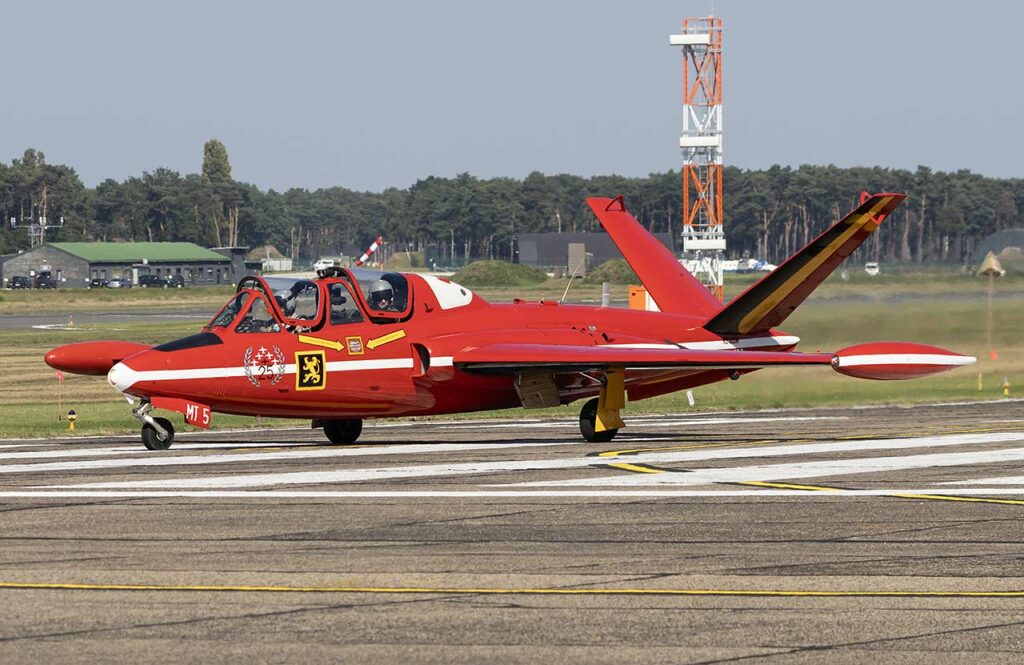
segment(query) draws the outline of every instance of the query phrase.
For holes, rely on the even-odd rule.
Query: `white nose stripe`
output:
[[[121,363],[116,363],[109,371],[107,377],[108,383],[118,391],[123,392],[132,386],[138,380],[137,373],[125,364]]]

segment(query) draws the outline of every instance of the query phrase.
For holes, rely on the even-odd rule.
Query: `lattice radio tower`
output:
[[[679,142],[683,158],[682,182],[683,204],[683,250],[694,275],[712,291],[720,301],[723,297],[722,261],[726,245],[722,222],[722,18],[708,17],[685,19],[682,24],[682,34],[670,35],[670,45],[682,47],[683,65],[683,127]]]

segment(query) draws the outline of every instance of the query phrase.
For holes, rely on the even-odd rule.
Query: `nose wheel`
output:
[[[151,416],[152,406],[151,402],[145,401],[137,408],[132,410],[132,414],[142,423],[141,436],[144,446],[149,450],[164,450],[169,449],[173,441],[175,431],[172,422],[165,418]]]
[[[174,437],[174,429],[172,423],[166,418],[159,417],[153,419],[156,425],[158,425],[164,430],[164,434],[162,438],[156,427],[147,423],[142,426],[141,435],[143,443],[148,450],[165,450],[171,447]]]

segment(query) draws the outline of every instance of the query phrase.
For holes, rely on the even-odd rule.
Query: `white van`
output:
[[[324,257],[316,261],[313,265],[313,270],[316,271],[322,270],[328,267],[336,266],[340,266],[340,260],[331,258]]]

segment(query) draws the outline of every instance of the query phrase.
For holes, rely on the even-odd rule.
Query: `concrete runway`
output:
[[[180,432],[171,451],[147,452],[136,437],[0,442],[0,661],[5,663],[142,661],[561,663],[1021,662],[1024,641],[1024,403],[1010,400],[991,404],[850,410],[807,410],[633,418],[612,444],[582,444],[573,422],[518,420],[488,423],[369,423],[358,447],[323,446],[320,432],[303,429],[234,433]]]

